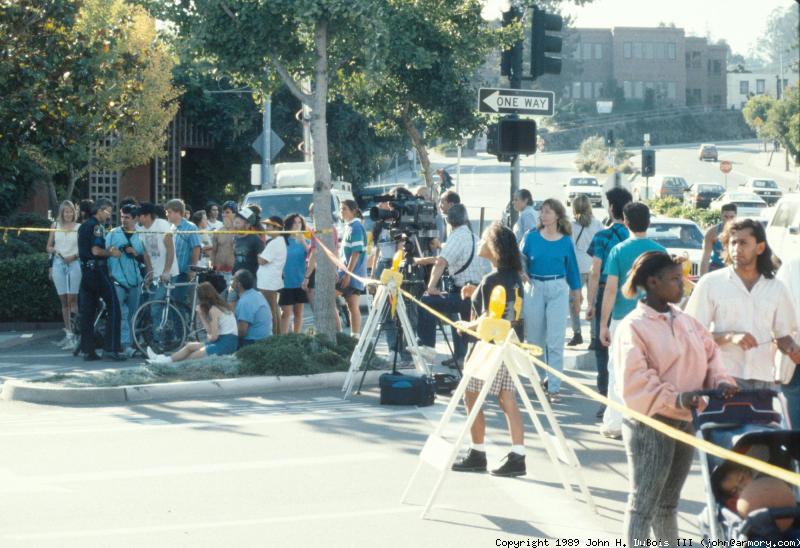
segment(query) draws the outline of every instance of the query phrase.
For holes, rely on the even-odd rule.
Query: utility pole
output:
[[[523,65],[523,40],[516,41],[511,49],[503,52],[503,57],[501,67],[501,74],[506,75],[509,81],[509,87],[512,89],[522,89]],[[516,155],[511,159],[510,180],[510,190],[509,203],[512,204],[514,197],[520,188],[520,156]],[[503,13],[503,25],[506,26],[513,24],[521,18],[521,11],[519,7],[512,5],[508,11]],[[517,221],[518,217],[518,213],[511,204],[510,211],[509,221],[512,227]]]
[[[261,162],[261,188],[264,189],[270,188],[271,184],[271,94],[266,94],[262,119],[262,133],[263,137],[262,141]]]

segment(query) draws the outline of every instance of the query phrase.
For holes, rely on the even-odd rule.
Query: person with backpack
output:
[[[572,204],[574,219],[572,223],[572,239],[575,249],[582,287],[587,287],[589,275],[592,263],[592,257],[587,253],[595,235],[603,229],[602,223],[594,218],[590,201],[586,195],[581,194],[574,198]],[[580,322],[580,315],[571,309],[571,318],[573,337],[567,342],[567,346],[575,346],[583,343]],[[592,337],[597,336],[592,328]]]

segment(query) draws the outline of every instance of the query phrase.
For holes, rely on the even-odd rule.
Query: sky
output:
[[[713,40],[725,39],[736,53],[747,54],[765,30],[768,16],[774,9],[797,5],[794,0],[595,0],[583,6],[563,3],[563,12],[575,17],[574,26],[609,28],[616,26],[657,26],[659,22],[673,23],[686,31],[687,35],[704,36],[708,33]]]

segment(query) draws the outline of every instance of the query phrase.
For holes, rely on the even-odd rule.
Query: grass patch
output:
[[[216,356],[174,363],[147,365],[117,369],[54,375],[32,382],[54,384],[66,387],[108,387],[257,376],[297,376],[348,370],[350,357],[358,340],[339,333],[335,344],[320,335],[289,334],[269,338],[244,348],[232,356]],[[371,367],[379,367],[382,360],[374,356]]]

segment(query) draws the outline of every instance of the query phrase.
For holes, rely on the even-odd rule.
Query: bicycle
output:
[[[148,347],[160,354],[170,353],[179,349],[188,341],[205,341],[207,334],[196,312],[197,302],[197,287],[201,281],[201,275],[211,273],[211,269],[200,267],[190,267],[196,274],[191,282],[165,283],[166,294],[163,299],[147,300],[136,311],[132,320],[134,346],[146,356]],[[171,298],[172,291],[180,287],[191,287],[191,307]],[[151,284],[158,286],[158,280],[149,280],[145,279],[145,288]]]
[[[107,326],[108,316],[105,301],[100,300],[93,325],[93,335],[95,338],[95,348],[103,348]],[[83,335],[80,329],[80,313],[71,316],[70,323],[70,328],[77,336],[74,348],[72,350],[73,356],[77,357],[81,351],[81,344]]]

